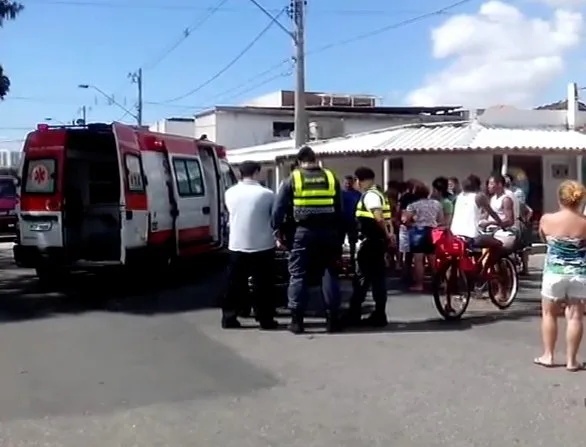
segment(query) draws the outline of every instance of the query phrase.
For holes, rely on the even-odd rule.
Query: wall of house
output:
[[[195,118],[195,128],[194,130],[196,138],[198,138],[205,134],[209,140],[221,144],[218,140],[217,114],[210,114],[204,116],[200,118]]]
[[[209,139],[225,146],[229,149],[234,149],[259,145],[282,140],[287,140],[291,136],[275,136],[273,132],[273,122],[283,122],[294,123],[293,111],[289,115],[277,114],[259,114],[225,111],[196,118],[195,128],[198,136],[205,132]],[[422,121],[421,116],[373,115],[364,114],[358,117],[340,117],[340,115],[322,114],[311,113],[309,120],[326,123],[338,123],[336,127],[340,130],[338,134],[329,136],[339,136],[381,129],[388,127]],[[456,117],[436,116],[427,116],[423,118],[424,122],[455,121]]]
[[[437,154],[409,154],[398,157],[392,157],[402,159],[403,165],[402,173],[396,171],[391,173],[390,178],[397,180],[419,179],[429,185],[436,177],[441,176],[449,177],[453,176],[461,178],[473,173],[485,179],[492,170],[493,157],[489,154],[461,154],[439,153]],[[383,184],[383,156],[376,157],[347,157],[331,159],[324,159],[324,165],[335,171],[339,177],[353,173],[358,166],[367,166],[374,170],[378,183]]]
[[[189,137],[192,138],[194,137],[195,127],[194,121],[173,120],[165,119],[166,120],[161,120],[149,126],[149,130],[156,132]]]
[[[559,186],[565,179],[577,179],[577,159],[575,155],[553,154],[549,154],[542,157],[543,181],[543,206],[544,212],[551,212],[558,209],[557,190]],[[561,178],[560,174],[564,174],[559,169],[564,166],[568,168],[568,177]]]
[[[441,176],[449,177],[454,176],[461,180],[470,174],[478,175],[484,182],[493,170],[495,156],[491,154],[473,153],[439,153],[437,154],[409,154],[398,157],[392,157],[402,159],[403,168],[401,172],[396,171],[391,173],[391,178],[397,180],[419,179],[429,185],[436,177]],[[550,212],[557,209],[557,189],[563,180],[577,178],[577,159],[575,155],[553,154],[542,155],[542,180],[537,182],[542,188],[542,206],[543,212]],[[341,181],[345,175],[352,174],[358,166],[367,166],[374,170],[377,182],[383,187],[383,156],[375,157],[347,157],[327,158],[323,159],[323,165],[335,171]],[[274,187],[274,167],[271,163],[263,166],[263,175],[268,186]],[[281,179],[289,175],[289,166],[287,162],[282,170]],[[584,160],[584,167],[586,172],[586,160]],[[564,171],[567,167],[567,177]]]

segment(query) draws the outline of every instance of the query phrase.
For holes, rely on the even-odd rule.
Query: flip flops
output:
[[[569,372],[577,372],[586,370],[586,365],[583,363],[581,363],[574,367],[566,367],[566,370]]]
[[[545,368],[554,368],[562,365],[558,365],[553,363],[547,363],[542,360],[538,357],[533,360],[533,363],[538,366]],[[581,363],[574,367],[566,367],[567,372],[574,372],[585,371],[586,369],[586,365],[585,363]]]
[[[551,363],[547,363],[542,360],[538,357],[533,360],[533,363],[538,366],[540,366],[546,368],[552,368],[556,366],[555,364]]]

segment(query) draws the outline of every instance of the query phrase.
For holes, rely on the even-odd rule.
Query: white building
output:
[[[211,140],[225,146],[229,149],[289,140],[294,130],[294,108],[243,106],[219,106],[214,109],[197,114],[195,122],[195,132],[197,136],[204,134]],[[454,116],[449,116],[450,108],[426,108],[390,107],[360,108],[333,106],[308,107],[310,138],[314,140],[339,137],[349,134],[368,131],[405,123],[454,120]]]
[[[4,149],[0,149],[0,168],[14,168],[19,166],[22,155],[22,151],[17,151]]]
[[[539,214],[557,208],[556,190],[560,182],[569,178],[586,181],[586,163],[582,160],[586,150],[586,112],[578,111],[577,90],[575,84],[569,84],[567,110],[523,110],[506,107],[496,107],[475,113],[465,121],[408,124],[344,137],[313,142],[311,146],[319,154],[323,164],[336,172],[339,177],[352,173],[359,166],[370,166],[375,172],[379,183],[384,185],[388,181],[415,178],[430,184],[436,176],[453,176],[462,178],[472,173],[486,179],[494,169],[513,174],[526,191],[529,205]],[[289,171],[289,167],[297,151],[293,140],[289,140],[227,151],[229,162],[236,164],[246,160],[262,162],[268,185],[274,187]]]
[[[193,138],[196,136],[195,131],[195,118],[189,118],[177,117],[175,118],[169,118],[161,120],[149,126],[149,130],[153,132],[157,132],[182,136]]]
[[[294,91],[278,91],[252,100],[244,106],[221,106],[196,114],[194,118],[171,118],[160,121],[148,128],[154,131],[198,138],[205,136],[210,140],[225,146],[229,149],[289,140],[294,129]],[[458,118],[459,114],[448,107],[421,108],[399,107],[377,107],[375,97],[367,95],[350,95],[315,93],[306,93],[306,100],[310,125],[310,135],[312,140],[338,137],[349,134],[368,131],[405,123],[453,120]]]

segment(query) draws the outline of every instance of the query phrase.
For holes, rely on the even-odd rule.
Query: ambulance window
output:
[[[220,168],[225,188],[227,189],[237,183],[237,179],[231,167],[228,163],[224,161],[220,161]]]
[[[178,194],[183,197],[190,197],[203,196],[205,193],[202,173],[200,164],[197,160],[191,159],[174,158],[173,163],[177,186]]]
[[[49,158],[44,159],[36,159],[28,160],[26,164],[26,175],[24,179],[24,190],[26,193],[51,194],[55,192],[55,181],[56,163],[55,159]]]
[[[129,191],[134,192],[144,192],[144,184],[142,171],[139,157],[135,155],[127,154],[125,158],[127,178],[127,182]]]

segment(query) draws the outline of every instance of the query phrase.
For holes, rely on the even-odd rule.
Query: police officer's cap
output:
[[[311,163],[316,161],[316,155],[312,148],[308,146],[302,146],[298,152],[297,157],[296,157],[299,162],[307,162]]]

